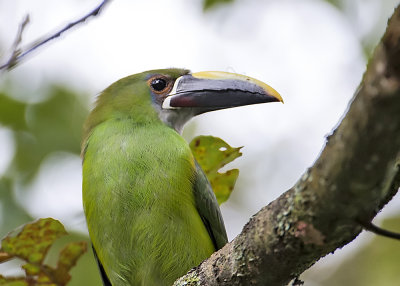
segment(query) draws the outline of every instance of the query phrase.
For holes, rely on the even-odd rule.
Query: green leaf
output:
[[[233,0],[203,0],[203,10],[206,11],[210,10],[214,8],[219,5],[232,3],[235,1]]]
[[[241,147],[235,148],[230,146],[226,142],[219,138],[211,136],[198,136],[191,141],[190,146],[195,158],[205,173],[210,182],[219,204],[225,202],[229,197],[233,189],[240,171],[236,169],[229,170],[224,173],[217,172],[224,166],[242,155],[240,151]]]
[[[327,2],[339,9],[342,10],[343,10],[345,2],[346,1],[340,0],[324,0]]]

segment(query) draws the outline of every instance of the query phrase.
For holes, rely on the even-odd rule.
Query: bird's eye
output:
[[[150,85],[154,90],[159,92],[164,90],[167,87],[167,83],[165,79],[159,78],[155,78],[157,79],[152,80]]]

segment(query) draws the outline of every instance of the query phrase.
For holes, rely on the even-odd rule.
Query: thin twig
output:
[[[29,22],[29,15],[26,15],[23,20],[19,27],[16,37],[13,44],[11,55],[9,59],[5,65],[9,67],[11,69],[14,65],[16,62],[16,60],[21,53],[21,49],[19,47],[21,43],[23,33],[26,27]]]
[[[24,50],[19,49],[18,47],[21,41],[22,37],[22,33],[27,23],[25,18],[24,22],[20,26],[15,43],[14,44],[14,48],[11,56],[7,63],[0,66],[0,70],[10,70],[20,63],[21,59],[23,58],[38,48],[42,46],[48,42],[57,38],[61,36],[65,32],[75,26],[84,22],[89,18],[93,16],[97,16],[101,11],[106,4],[112,0],[103,0],[97,7],[82,17],[68,24],[60,30],[54,33],[47,36],[44,36],[40,39],[35,41],[31,44]]]
[[[360,222],[364,229],[372,232],[376,234],[376,235],[380,235],[386,237],[395,239],[400,240],[400,233],[397,233],[383,229],[375,225],[371,222]]]

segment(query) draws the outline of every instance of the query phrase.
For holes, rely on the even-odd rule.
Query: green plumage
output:
[[[170,285],[179,277],[208,257],[227,242],[225,229],[215,197],[204,174],[195,162],[187,143],[176,131],[161,120],[156,106],[157,100],[146,82],[151,75],[162,74],[174,79],[188,71],[182,70],[162,70],[149,72],[125,78],[112,85],[102,93],[85,126],[85,139],[83,145],[83,201],[90,236],[99,261],[112,285]]]
[[[85,124],[82,148],[83,170],[83,204],[90,236],[105,286],[140,285],[170,285],[178,278],[222,247],[228,240],[218,204],[207,178],[196,162],[187,143],[179,134],[186,122],[195,115],[211,111],[250,104],[282,101],[280,95],[271,87],[253,78],[230,73],[216,72],[203,72],[190,74],[188,70],[175,69],[149,71],[124,78],[113,84],[100,95],[94,108]]]

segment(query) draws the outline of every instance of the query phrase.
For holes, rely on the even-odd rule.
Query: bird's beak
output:
[[[215,110],[260,103],[275,102],[283,102],[280,94],[268,85],[256,79],[241,75],[232,73],[211,71],[212,72],[202,72],[184,75],[178,78],[175,82],[173,88],[163,102],[162,109],[170,109],[191,108],[195,109],[197,114]]]

